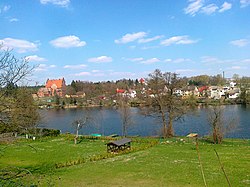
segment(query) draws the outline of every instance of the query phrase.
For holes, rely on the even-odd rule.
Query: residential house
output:
[[[218,86],[211,86],[209,87],[210,97],[212,99],[221,99],[221,97],[223,94],[222,89]]]
[[[174,91],[174,95],[175,94],[178,96],[183,96],[183,91],[181,89],[177,89]]]
[[[182,89],[183,95],[184,97],[194,95],[194,96],[198,96],[199,95],[199,91],[197,87],[195,86],[188,86]]]
[[[230,90],[229,89],[228,95],[229,99],[235,99],[239,97],[241,92],[240,93],[240,89],[238,88],[234,88]]]
[[[207,86],[202,86],[198,88],[199,95],[200,97],[204,97],[208,96],[209,87]]]
[[[131,98],[135,98],[137,93],[136,92],[135,90],[129,89],[128,91],[123,89],[118,89],[118,87],[116,91],[117,95],[125,97],[126,96]]]

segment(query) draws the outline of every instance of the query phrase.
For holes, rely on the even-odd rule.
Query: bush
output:
[[[42,128],[42,136],[56,136],[60,135],[60,130],[52,129],[48,129],[44,128],[43,130]]]
[[[49,136],[53,137],[51,136],[56,136],[60,135],[60,130],[54,129],[38,128],[34,129],[29,129],[27,133],[25,132],[21,134],[25,134],[29,133],[27,134],[38,135],[42,136],[44,137]]]

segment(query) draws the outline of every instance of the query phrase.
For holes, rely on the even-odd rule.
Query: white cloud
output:
[[[161,45],[168,46],[174,44],[190,44],[198,42],[196,41],[198,40],[193,40],[189,39],[189,36],[176,36],[172,37],[162,41],[161,44]]]
[[[133,46],[129,46],[129,48],[132,50],[136,48],[136,46],[134,45]]]
[[[62,68],[69,69],[80,69],[85,68],[88,66],[84,64],[79,64],[81,65],[66,65]]]
[[[138,43],[146,43],[160,39],[164,37],[163,35],[159,35],[161,36],[157,36],[150,38],[143,38],[138,40]]]
[[[203,63],[207,65],[218,64],[230,64],[235,62],[235,60],[233,59],[220,59],[215,57],[209,56],[204,56],[202,57],[201,58],[201,63]]]
[[[201,9],[201,12],[206,14],[209,15],[215,12],[218,8],[218,6],[214,4],[210,4],[206,6]]]
[[[47,4],[51,3],[51,4],[63,7],[68,7],[70,3],[70,0],[40,0],[40,3],[43,4]]]
[[[153,58],[139,62],[142,64],[152,64],[158,62],[159,62],[161,61],[157,58]]]
[[[12,18],[8,20],[11,22],[18,22],[20,20],[16,18]]]
[[[145,59],[141,57],[135,58],[124,58],[123,56],[122,60],[134,62],[138,62],[143,60]]]
[[[88,62],[100,63],[111,62],[113,61],[112,57],[105,56],[101,56],[99,57],[90,58],[89,57]]]
[[[232,66],[231,69],[237,70],[242,69],[244,68],[240,66]]]
[[[123,36],[122,38],[115,40],[115,43],[120,44],[124,44],[135,41],[142,38],[146,36],[148,34],[145,32],[139,32],[130,34],[129,33]]]
[[[144,59],[141,57],[137,58],[133,58],[129,60],[131,61],[134,62],[142,61]]]
[[[4,13],[8,11],[11,7],[10,5],[6,5],[2,7],[0,7],[0,13]]]
[[[241,8],[242,8],[246,7],[250,5],[250,0],[240,0]]]
[[[184,9],[185,14],[190,14],[188,15],[194,16],[198,13],[203,13],[207,15],[211,15],[213,13],[217,12],[217,11],[221,13],[232,8],[232,4],[225,1],[221,6],[221,8],[220,8],[215,4],[212,3],[212,4],[205,5],[205,2],[207,1],[201,0],[189,0],[189,4],[187,8]],[[242,0],[245,1],[250,1],[250,0]],[[242,3],[245,4],[247,3]]]
[[[25,61],[26,60],[30,62],[44,62],[48,60],[42,57],[40,57],[36,55],[32,55],[30,56],[25,57]]]
[[[109,75],[111,76],[115,76],[119,78],[132,78],[137,75],[137,74],[130,72],[110,72]]]
[[[247,46],[250,42],[250,41],[249,41],[246,39],[238,39],[240,40],[235,40],[230,42],[230,44],[240,47],[242,47]]]
[[[161,47],[159,46],[145,46],[141,48],[142,50],[155,49]]]
[[[166,59],[163,61],[167,62],[171,62],[173,60],[171,59]]]
[[[179,58],[171,61],[175,63],[189,62],[191,61],[191,59],[185,58]]]
[[[72,75],[75,76],[85,76],[98,77],[102,77],[106,76],[105,72],[104,72],[100,70],[93,70],[90,72],[82,72],[74,74]]]
[[[67,48],[78,47],[82,47],[86,45],[86,42],[85,41],[81,41],[77,36],[71,35],[69,36],[65,36],[57,38],[51,41],[50,40],[50,44],[54,46],[54,47],[61,48]]]
[[[98,70],[92,70],[93,73],[100,73],[102,71]]]
[[[181,73],[194,72],[194,70],[190,69],[177,69],[176,71],[177,73]]]
[[[250,59],[245,59],[241,61],[244,63],[250,63]]]
[[[33,70],[37,72],[42,71],[47,71],[51,68],[55,68],[56,66],[57,65],[52,65],[42,64],[38,64],[40,65]]]
[[[79,73],[73,75],[75,76],[90,76],[92,74],[89,72],[81,72]]]
[[[204,63],[208,63],[206,64],[210,63],[208,64],[215,63],[221,63],[221,62],[218,58],[209,56],[204,56],[202,57],[201,58],[201,62]]]
[[[20,53],[24,53],[30,51],[37,51],[38,49],[37,44],[24,40],[9,38],[5,38],[1,40],[0,39],[0,44],[2,44],[3,49],[15,49]]]
[[[218,11],[221,13],[232,8],[232,4],[227,2],[224,2],[223,5],[222,5],[220,10]]]
[[[188,14],[192,16],[195,16],[198,11],[202,8],[203,4],[203,0],[189,0],[190,4],[189,2],[188,8],[187,6],[184,10],[185,14]]]

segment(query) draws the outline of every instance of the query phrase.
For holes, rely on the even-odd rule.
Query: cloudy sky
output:
[[[183,76],[189,76],[205,74],[210,75],[216,75],[225,72],[226,77],[231,77],[234,73],[243,76],[250,76],[250,0],[181,0],[175,1],[169,0],[41,0],[0,0],[0,41],[3,49],[12,49],[16,57],[26,59],[31,64],[36,66],[29,84],[34,85],[34,83],[44,84],[47,78],[54,79],[64,77],[68,85],[73,80],[98,81],[115,80],[125,78],[138,78],[145,77],[156,68],[166,71],[176,72]]]

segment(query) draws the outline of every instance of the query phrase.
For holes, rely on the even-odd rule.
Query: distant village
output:
[[[151,97],[154,97],[154,95],[149,93],[151,89],[147,86],[147,81],[143,78],[138,79],[134,80],[127,80],[125,79],[114,82],[109,81],[96,83],[80,81],[72,81],[71,85],[66,85],[66,82],[64,78],[60,79],[47,79],[46,83],[44,87],[40,87],[36,94],[32,94],[34,98],[39,101],[40,105],[47,105],[51,106],[55,105],[66,106],[84,106],[95,105],[93,106],[107,105],[111,106],[115,104],[118,96],[121,97],[125,97],[129,98],[133,102],[140,102],[138,98],[139,95],[147,94]],[[186,86],[174,89],[174,94],[185,99],[187,99],[191,97],[197,99],[197,101],[203,102],[206,99],[215,100],[219,100],[233,102],[238,101],[241,95],[241,89],[237,82],[231,79],[227,79],[224,85],[214,85],[210,86],[206,85],[193,85],[187,84]],[[168,89],[166,86],[162,89],[162,93]],[[250,93],[249,88],[248,91]]]

